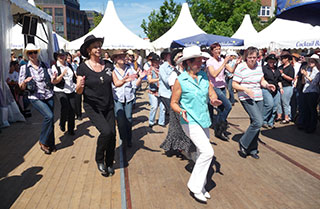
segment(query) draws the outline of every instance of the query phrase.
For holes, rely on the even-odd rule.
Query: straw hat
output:
[[[227,52],[226,56],[233,56],[238,57],[238,54],[234,51],[230,51],[228,52]]]
[[[134,55],[134,52],[132,50],[128,50],[126,53],[129,55]]]
[[[40,52],[40,48],[37,46],[31,43],[28,43],[25,49],[24,50],[25,55],[27,56],[28,51],[38,51],[38,54]]]
[[[115,50],[112,55],[111,58],[114,62],[114,58],[119,55],[124,55],[128,54],[124,51],[126,50]]]
[[[211,58],[211,57],[208,53],[204,52],[201,51],[199,46],[194,46],[196,45],[188,47],[187,47],[183,49],[183,56],[179,59],[178,59],[176,63],[178,64],[184,61],[192,58],[201,57]]]
[[[280,55],[280,58],[283,58],[281,57],[292,59],[292,55],[287,51],[282,51]]]
[[[310,57],[307,57],[306,60],[308,61],[313,59],[314,60],[319,63],[320,61],[320,56],[318,54],[314,54]]]
[[[81,55],[87,58],[89,58],[89,53],[88,55],[87,49],[91,44],[97,41],[100,41],[103,45],[104,39],[105,38],[97,38],[93,35],[89,35],[89,36],[85,38],[84,43],[81,45],[80,50]]]

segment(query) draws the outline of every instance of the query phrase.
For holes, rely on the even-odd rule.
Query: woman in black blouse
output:
[[[100,133],[97,140],[96,157],[97,166],[102,175],[106,176],[110,176],[114,174],[113,164],[114,158],[116,137],[115,126],[114,105],[112,91],[112,72],[113,68],[112,64],[109,64],[100,59],[101,55],[101,49],[104,39],[90,35],[85,40],[80,49],[81,55],[88,59],[78,67],[77,74],[77,80],[76,93],[84,95],[84,109],[92,123],[93,123]]]
[[[279,68],[281,75],[282,78],[283,94],[281,94],[281,101],[278,106],[278,115],[276,121],[281,121],[282,124],[286,124],[290,122],[290,118],[289,115],[291,111],[290,104],[291,97],[293,92],[292,83],[292,82],[294,78],[294,69],[291,63],[292,56],[291,55],[288,51],[282,51],[280,57],[282,64]],[[284,120],[282,120],[282,116],[284,113]]]
[[[271,54],[266,57],[265,62],[267,62],[267,65],[263,66],[263,71],[265,80],[270,84],[274,84],[276,88],[275,92],[268,89],[263,88],[262,90],[263,96],[263,102],[264,106],[263,111],[263,126],[261,126],[268,129],[270,128],[274,128],[274,120],[276,116],[277,112],[278,105],[280,102],[280,93],[283,94],[283,90],[281,81],[282,81],[281,73],[280,72],[277,68],[277,59],[275,55]]]

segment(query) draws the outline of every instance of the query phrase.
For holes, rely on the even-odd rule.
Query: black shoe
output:
[[[52,146],[48,149],[52,152],[56,152],[57,150],[56,146],[54,145]]]
[[[152,128],[154,125],[155,124],[149,124],[149,128]]]
[[[259,158],[258,154],[251,154],[249,155],[255,159],[259,159],[260,157]]]
[[[82,116],[76,116],[76,119],[81,121],[82,120]]]
[[[220,134],[215,134],[216,137],[224,141],[229,141],[229,137],[224,135],[223,133],[218,133]]]
[[[238,152],[241,157],[246,158],[248,154],[247,153],[246,149],[240,144],[240,141],[239,143],[239,151]]]
[[[75,133],[74,130],[68,130],[68,134],[72,136],[76,134]]]
[[[101,173],[103,176],[107,176],[108,173],[106,167],[104,163],[97,163],[98,169]]]
[[[107,169],[108,176],[113,176],[115,172],[113,167],[112,166],[108,166]]]
[[[60,130],[63,132],[65,132],[65,126],[61,126],[60,124]]]

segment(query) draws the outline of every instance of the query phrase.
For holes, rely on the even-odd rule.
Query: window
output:
[[[45,8],[42,10],[48,14],[48,15],[52,16],[52,8]]]
[[[61,8],[55,8],[55,16],[63,16],[63,9]]]
[[[267,17],[271,16],[270,10],[270,6],[261,6],[260,10],[258,15],[261,16],[267,16]]]

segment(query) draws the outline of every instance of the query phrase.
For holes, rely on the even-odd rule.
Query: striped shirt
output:
[[[251,69],[247,66],[246,62],[242,62],[244,63],[239,64],[236,69],[234,73],[233,81],[237,82],[242,86],[252,90],[254,92],[254,96],[253,100],[258,101],[264,100],[263,99],[262,92],[260,82],[263,76],[264,76],[261,65],[256,65],[255,69]],[[251,99],[244,91],[239,91],[238,94],[239,99],[242,101],[246,100]]]

